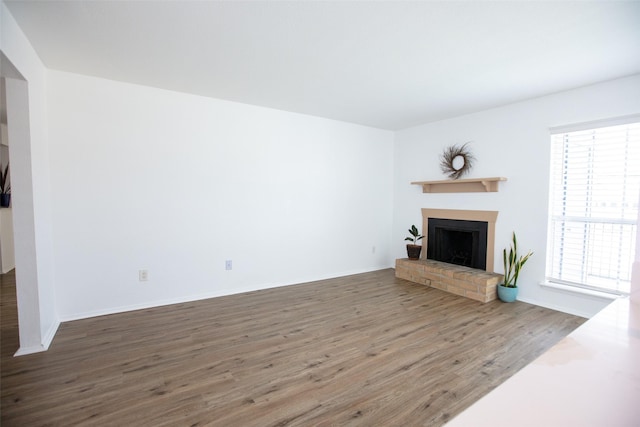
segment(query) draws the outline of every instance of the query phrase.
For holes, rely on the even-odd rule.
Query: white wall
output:
[[[335,121],[50,70],[48,77],[48,93],[56,273],[58,310],[62,320],[319,279],[389,267],[393,180],[393,133]],[[149,282],[138,282],[138,269],[149,269]],[[233,260],[233,270],[225,272],[225,260]]]
[[[509,245],[511,231],[516,231],[521,249],[535,252],[522,273],[519,282],[521,300],[589,317],[606,305],[609,301],[593,297],[579,296],[538,286],[545,278],[545,270],[550,144],[549,127],[640,113],[640,75],[574,90],[404,130],[396,133],[395,156],[395,177],[393,243],[394,257],[406,257],[403,239],[410,224],[421,225],[421,208],[497,210],[495,271],[503,272],[501,249]],[[440,155],[446,146],[472,141],[470,148],[477,159],[476,164],[467,177],[484,177],[505,176],[509,181],[500,184],[500,191],[496,193],[422,194],[420,186],[410,185],[412,181],[445,179],[439,168]]]
[[[53,338],[59,324],[54,302],[55,294],[52,249],[52,233],[49,176],[49,164],[46,119],[46,69],[4,4],[0,2],[0,71],[6,79],[6,98],[8,110],[8,137],[11,141],[10,150],[12,189],[12,202],[14,226],[18,311],[20,335],[20,354],[45,350]]]

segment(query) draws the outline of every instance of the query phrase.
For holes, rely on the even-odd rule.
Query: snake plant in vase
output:
[[[504,275],[504,282],[498,286],[498,296],[501,301],[506,302],[512,302],[516,299],[518,291],[517,282],[521,269],[527,261],[534,253],[530,251],[525,255],[518,257],[517,250],[517,241],[515,232],[513,232],[511,247],[507,254],[507,249],[503,249]]]

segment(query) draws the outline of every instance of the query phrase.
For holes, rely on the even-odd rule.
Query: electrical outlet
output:
[[[376,247],[374,246],[372,246],[372,254],[375,254],[376,250]]]
[[[142,269],[140,270],[139,271],[139,281],[148,281],[148,279],[149,273],[147,269]]]
[[[232,260],[226,260],[225,265],[225,269],[228,270],[232,270]]]

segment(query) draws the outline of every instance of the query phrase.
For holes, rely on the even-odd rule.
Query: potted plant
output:
[[[410,229],[408,230],[412,237],[406,237],[404,241],[408,241],[413,242],[406,245],[408,258],[412,260],[416,260],[420,258],[420,255],[422,246],[416,243],[425,236],[420,235],[418,230],[416,226],[412,225]]]
[[[514,302],[518,294],[517,281],[521,270],[525,263],[534,253],[530,251],[525,255],[518,257],[517,252],[517,241],[515,232],[513,232],[511,247],[507,255],[507,249],[503,249],[504,275],[504,283],[498,285],[498,296],[501,301],[506,302]]]
[[[9,163],[5,166],[4,171],[0,170],[0,207],[9,207],[10,204],[11,188],[9,181]]]

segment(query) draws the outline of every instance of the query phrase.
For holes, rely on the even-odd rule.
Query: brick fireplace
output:
[[[488,302],[496,299],[496,289],[503,276],[493,272],[495,245],[495,223],[498,215],[498,211],[457,210],[442,209],[424,209],[422,211],[423,249],[420,260],[396,259],[396,277],[436,288],[482,302]],[[456,222],[463,224],[459,231],[454,231],[453,238],[460,241],[469,240],[468,247],[479,246],[485,259],[475,262],[474,266],[485,265],[484,269],[469,267],[470,263],[455,260],[466,256],[462,255],[449,256],[454,260],[446,262],[427,258],[434,258],[433,254],[436,250],[428,250],[430,237],[434,241],[434,231],[433,221],[450,220],[453,228]],[[482,223],[476,228],[481,231],[467,231],[476,226],[470,223]],[[454,251],[466,252],[456,246]],[[449,259],[445,256],[436,259]],[[430,228],[430,218],[432,223]]]

